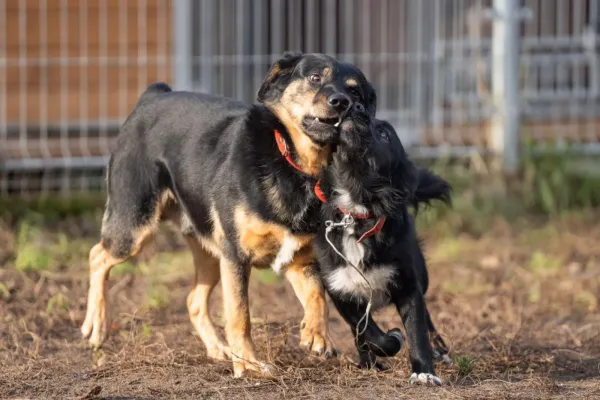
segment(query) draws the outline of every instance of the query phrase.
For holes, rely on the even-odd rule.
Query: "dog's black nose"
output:
[[[340,93],[334,93],[328,97],[328,104],[338,112],[341,113],[345,111],[349,108],[351,102],[350,98],[346,94]]]

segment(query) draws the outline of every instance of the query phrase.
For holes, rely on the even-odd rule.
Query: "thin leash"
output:
[[[354,218],[349,214],[345,214],[340,222],[334,222],[330,220],[325,222],[326,228],[325,237],[327,242],[334,251],[339,256],[349,265],[354,268],[366,283],[369,289],[369,298],[365,313],[357,323],[357,331],[356,338],[358,341],[358,336],[364,333],[368,326],[370,311],[372,307],[373,289],[369,281],[361,270],[351,262],[338,250],[329,237],[331,231],[336,228],[346,229],[354,223]],[[359,327],[363,321],[364,319],[364,326],[361,331]]]

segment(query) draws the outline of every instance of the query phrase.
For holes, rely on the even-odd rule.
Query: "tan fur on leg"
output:
[[[301,324],[301,334],[300,345],[306,348],[317,355],[323,355],[327,358],[336,354],[337,352],[330,337],[328,329],[328,309],[325,298],[325,291],[315,271],[310,271],[315,267],[311,264],[307,265],[292,264],[287,269],[285,275],[292,286],[305,311],[305,315]]]
[[[127,257],[121,258],[114,257],[104,246],[102,242],[97,244],[91,249],[89,258],[90,272],[90,285],[88,293],[88,299],[86,316],[81,329],[84,338],[89,338],[89,343],[95,348],[99,348],[106,338],[110,321],[109,311],[110,312],[107,296],[108,289],[106,284],[111,268],[138,254],[151,237],[153,230],[151,226],[147,226],[137,231],[134,235],[137,239],[130,253]]]
[[[224,305],[227,323],[226,328],[227,339],[230,347],[235,377],[242,377],[248,369],[250,370],[268,374],[272,373],[272,367],[265,363],[257,360],[255,354],[251,336],[251,328],[249,311],[248,292],[248,285],[249,271],[244,271],[240,272],[237,267],[224,258],[221,258],[220,269],[222,281]],[[240,276],[241,273],[248,275],[246,276]]]
[[[195,268],[195,280],[194,287],[187,297],[187,306],[191,321],[196,331],[206,347],[208,357],[219,360],[224,360],[231,356],[229,348],[223,341],[218,334],[209,313],[209,304],[210,296],[214,288],[220,279],[220,271],[219,260],[207,253],[195,237],[186,239],[193,255]]]
[[[106,283],[111,268],[124,261],[113,257],[109,252],[105,250],[102,244],[98,243],[91,249],[89,258],[90,270],[90,287],[88,293],[87,311],[85,319],[81,329],[84,338],[88,338],[91,345],[98,348],[106,338],[110,321],[109,312],[109,307],[107,303],[107,287]]]

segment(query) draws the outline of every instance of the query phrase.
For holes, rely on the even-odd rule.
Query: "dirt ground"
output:
[[[436,228],[425,231],[431,281],[427,299],[433,318],[451,348],[454,366],[436,366],[444,386],[426,387],[408,385],[409,369],[406,350],[385,362],[391,369],[381,373],[358,370],[353,365],[355,354],[349,329],[332,307],[330,322],[331,331],[341,354],[338,359],[325,361],[308,356],[299,347],[298,325],[303,312],[289,285],[268,272],[254,272],[250,289],[253,335],[259,355],[279,367],[276,377],[233,379],[231,364],[210,361],[188,318],[184,302],[192,279],[191,257],[169,232],[158,236],[154,250],[146,251],[138,262],[118,267],[111,276],[110,298],[113,305],[112,332],[102,351],[93,354],[78,332],[85,310],[87,282],[86,253],[97,231],[94,224],[60,221],[53,229],[34,232],[0,225],[0,398],[81,399],[221,398],[225,399],[252,398],[386,399],[390,398],[441,399],[468,398],[479,399],[600,398],[600,227],[598,214],[515,228],[502,221],[492,224],[486,234],[476,237],[465,234],[443,235]],[[390,309],[375,316],[385,330],[400,325],[400,318]],[[213,296],[213,316],[222,327],[219,289]],[[34,248],[28,248],[23,239],[35,235]],[[32,268],[41,261],[46,268]]]

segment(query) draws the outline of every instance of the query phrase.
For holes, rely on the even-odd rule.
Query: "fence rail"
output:
[[[600,148],[600,0],[129,0],[0,0],[0,194],[76,190],[102,187],[103,168],[120,125],[148,83],[159,80],[173,83],[176,88],[211,92],[251,102],[268,67],[285,50],[324,52],[359,66],[378,89],[378,117],[391,121],[407,148],[416,155],[430,157],[490,152],[515,153],[509,140],[511,130],[534,140],[555,143],[558,148],[571,141],[582,151],[595,152]],[[514,34],[515,47],[499,39],[505,16],[520,18],[507,33]],[[517,68],[509,71],[501,54],[513,51]],[[510,86],[514,89],[514,100],[498,95]],[[509,105],[516,111],[512,117],[502,111]]]

